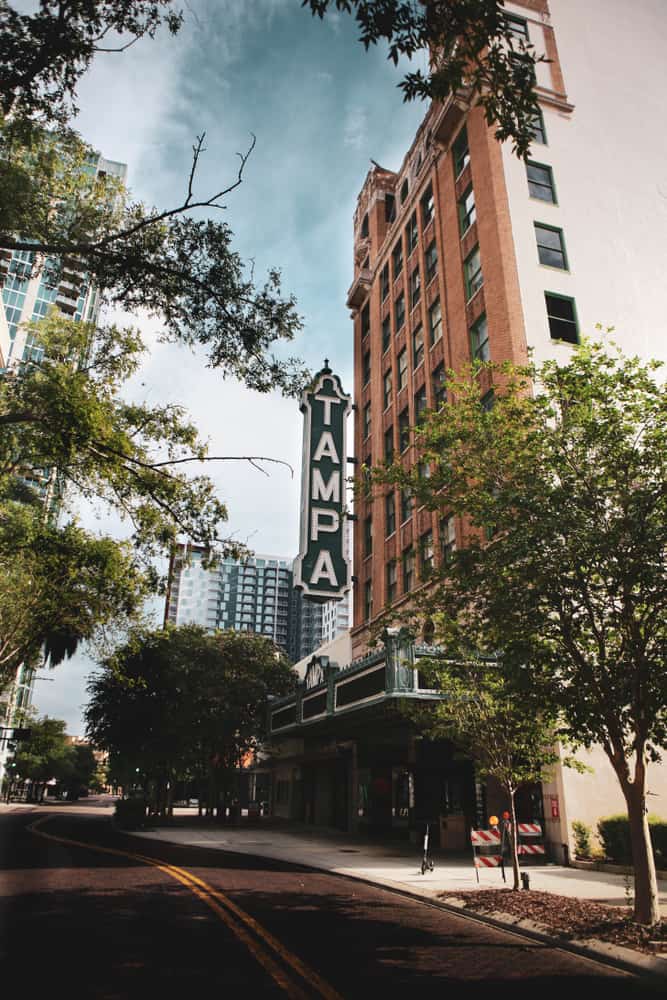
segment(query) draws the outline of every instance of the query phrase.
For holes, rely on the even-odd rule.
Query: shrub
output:
[[[625,864],[632,864],[632,858],[629,821],[627,815],[618,815],[603,818],[598,821],[598,832],[606,856],[614,861]],[[648,819],[651,838],[657,868],[664,868],[667,864],[667,822],[659,817],[650,815]]]
[[[131,799],[124,799],[116,801],[114,816],[119,826],[124,829],[136,829],[140,828],[145,824],[146,816],[146,803],[143,798],[135,798]]]
[[[577,857],[588,858],[591,856],[591,827],[581,821],[575,820],[572,825],[575,841],[575,853]]]

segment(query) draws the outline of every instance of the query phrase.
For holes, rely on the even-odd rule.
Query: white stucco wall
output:
[[[626,351],[667,361],[667,135],[664,106],[667,89],[667,4],[662,0],[549,0],[568,100],[575,108],[570,114],[544,106],[547,146],[534,144],[530,157],[553,168],[558,205],[550,205],[529,196],[524,163],[506,146],[503,151],[528,344],[538,361],[550,356],[566,358],[570,347],[549,339],[544,300],[544,290],[575,297],[580,333],[595,334],[595,323],[616,327],[612,337]],[[570,273],[542,266],[538,262],[533,221],[541,221],[563,229]],[[539,17],[511,3],[507,7],[530,17],[531,40],[540,48]]]

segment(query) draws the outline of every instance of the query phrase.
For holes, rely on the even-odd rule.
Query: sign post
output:
[[[345,472],[347,460],[346,435],[346,421],[351,408],[350,396],[343,391],[339,377],[334,375],[326,358],[324,367],[315,377],[310,387],[302,394],[300,408],[304,415],[300,548],[294,567],[294,585],[308,599],[319,602],[342,599],[351,587],[351,567],[345,544]]]

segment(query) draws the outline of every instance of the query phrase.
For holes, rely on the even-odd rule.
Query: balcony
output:
[[[462,87],[456,93],[451,95],[444,101],[433,104],[433,117],[431,127],[432,136],[439,143],[448,146],[470,106],[471,87]]]
[[[369,292],[372,280],[372,271],[368,268],[362,268],[355,279],[348,292],[347,303],[348,308],[353,309],[358,309],[364,301]]]

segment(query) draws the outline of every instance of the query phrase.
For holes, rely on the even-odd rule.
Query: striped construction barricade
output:
[[[470,837],[473,856],[473,861],[477,880],[479,883],[479,868],[501,867],[504,881],[505,879],[502,848],[498,854],[498,848],[501,848],[501,834],[498,828],[488,829],[471,829]],[[481,853],[486,851],[491,853]]]
[[[529,823],[517,823],[518,845],[518,854],[524,858],[538,856],[542,857],[546,855],[546,847],[544,842],[538,843],[537,840],[543,838],[543,829],[541,823],[537,822]]]
[[[520,837],[542,837],[542,827],[540,823],[532,822],[534,823],[517,823],[517,832]]]

